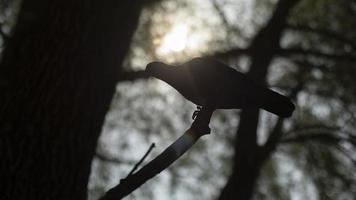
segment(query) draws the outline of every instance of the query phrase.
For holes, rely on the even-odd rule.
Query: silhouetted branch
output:
[[[131,165],[135,164],[135,161],[134,160],[130,160],[115,158],[108,156],[98,152],[96,152],[95,157],[96,158],[103,162],[109,162],[117,164],[126,164]]]
[[[227,17],[222,7],[219,3],[219,0],[213,0],[212,3],[213,6],[221,20],[224,26],[224,27],[227,31],[228,36],[229,38],[233,36],[237,36],[243,40],[247,40],[249,39],[242,35],[241,36],[241,31],[237,28],[232,25],[232,24],[228,22]]]
[[[283,56],[292,56],[297,55],[312,56],[330,59],[335,60],[343,60],[356,61],[356,55],[347,53],[337,54],[328,53],[319,51],[317,50],[309,49],[305,49],[297,47],[293,47],[289,48],[279,48],[277,52],[276,51],[276,55]],[[242,55],[248,55],[252,52],[250,48],[241,48],[237,47],[229,50],[218,52],[213,53],[207,56],[224,59],[228,58],[235,57]]]
[[[296,133],[297,134],[303,132],[318,131],[322,130],[335,131],[339,131],[341,128],[338,126],[334,126],[322,124],[313,124],[309,125],[304,125],[301,127],[298,126],[294,127],[294,129],[288,132]]]
[[[353,153],[348,152],[345,148],[339,145],[337,145],[336,148],[340,152],[353,163],[353,164],[356,168],[356,160],[351,154]]]
[[[224,25],[230,29],[231,28],[231,24],[227,21],[227,19],[223,10],[219,4],[217,0],[213,0],[212,2],[213,6],[215,9],[217,13],[221,19]]]
[[[337,40],[341,42],[349,45],[353,48],[356,49],[356,45],[353,40],[344,37],[344,34],[334,32],[330,30],[320,28],[316,28],[306,25],[291,25],[291,24],[286,27],[292,30],[297,31],[309,32],[321,35],[325,37],[326,37]]]
[[[147,181],[152,178],[172,164],[172,163],[182,155],[200,138],[193,131],[189,130],[186,132],[164,151],[153,160],[151,161],[136,173],[130,175],[124,179],[122,179],[118,185],[106,192],[104,196],[99,200],[109,200],[120,199],[128,195]]]
[[[356,61],[356,55],[347,53],[337,54],[328,53],[319,51],[317,50],[309,49],[305,49],[297,47],[288,48],[280,49],[279,48],[278,55],[283,56],[290,56],[299,55],[308,56],[312,56],[329,59],[334,60],[341,60]]]
[[[119,184],[108,191],[104,195],[100,200],[115,200],[120,199],[126,196],[135,190],[147,181],[165,169],[169,166],[180,157],[189,149],[191,148],[200,137],[211,132],[208,126],[212,112],[209,110],[202,110],[197,116],[192,125],[186,132],[154,159],[147,164],[138,171],[121,180]]]
[[[137,162],[133,168],[129,173],[128,176],[132,175],[136,170],[138,167],[144,160],[149,154],[154,147],[155,147],[155,143],[152,143],[148,150],[147,151],[141,159]]]
[[[258,109],[243,109],[240,116],[239,126],[236,134],[237,138],[235,144],[234,143],[235,150],[233,171],[226,185],[223,189],[220,195],[219,200],[231,199],[232,196],[235,199],[248,199],[252,196],[258,172],[262,166],[259,157],[259,149],[257,143],[257,132],[259,113]],[[271,17],[266,24],[257,34],[253,39],[247,51],[250,54],[252,62],[248,71],[248,75],[260,84],[265,84],[268,70],[273,57],[277,55],[281,36],[285,27],[290,12],[299,1],[300,0],[279,0]]]
[[[307,59],[299,60],[294,60],[293,58],[293,62],[301,68],[316,69],[318,69],[324,72],[329,72],[330,70],[328,66],[327,65],[319,64],[312,63],[306,60]]]
[[[296,55],[311,56],[319,57],[324,58],[335,60],[343,60],[356,61],[356,55],[347,53],[337,54],[328,53],[319,51],[318,50],[306,49],[296,47],[293,47],[289,48],[280,48],[276,53],[276,55],[283,56],[287,56],[287,57]],[[237,47],[229,50],[212,53],[206,56],[224,59],[241,56],[242,55],[248,55],[252,52],[250,48],[241,48]]]
[[[300,55],[321,57],[331,59],[356,61],[356,55],[350,54],[333,54],[325,53],[318,51],[299,48],[288,48],[282,49],[281,47],[277,53],[277,55],[285,56]],[[223,51],[219,51],[205,55],[205,56],[210,57],[221,59],[226,59],[236,57],[243,55],[249,55],[252,51],[248,48],[241,48],[237,47],[229,50]],[[144,79],[148,78],[147,74],[146,74],[145,70],[130,71],[129,70],[125,71],[122,71],[118,82],[129,81],[135,81],[138,79]],[[301,62],[295,61],[296,63],[304,66],[308,66],[326,71],[329,69],[323,65],[316,65],[309,63],[305,61]]]
[[[291,137],[282,138],[281,143],[301,143],[310,141],[313,142],[319,142],[329,144],[336,144],[342,141],[348,141],[348,138],[340,136],[335,134],[331,134],[330,132],[318,132],[320,133],[301,134]]]
[[[329,59],[336,60],[341,60],[356,61],[356,55],[347,53],[337,54],[328,53],[310,49],[305,49],[297,47],[292,47],[290,48],[279,48],[277,52],[276,51],[276,55],[288,57],[291,56],[299,55],[308,56],[312,56]],[[250,55],[251,53],[251,49],[249,48],[243,48],[237,47],[224,51],[223,51],[212,53],[206,56],[223,59],[226,59],[236,57],[243,55]],[[315,66],[316,68],[320,67],[321,69],[325,69],[325,66]]]
[[[282,118],[278,118],[278,119],[269,136],[266,143],[265,144],[261,149],[261,156],[262,160],[265,160],[276,147],[280,140],[283,134],[282,127],[283,129],[284,120],[286,119]]]
[[[289,57],[290,56],[300,55],[307,56],[312,56],[330,59],[335,60],[341,60],[356,61],[356,55],[343,53],[344,54],[333,54],[310,49],[306,49],[295,47],[293,48],[280,48],[276,53],[277,55]],[[252,52],[250,48],[243,48],[238,47],[223,51],[219,51],[205,55],[205,56],[210,57],[221,59],[235,58],[244,55],[248,55]],[[135,81],[139,79],[144,79],[148,78],[147,74],[146,74],[145,70],[129,71],[122,71],[120,76],[118,82],[129,81]],[[324,71],[328,70],[327,66],[323,65],[317,65],[303,61],[304,62],[293,61],[302,66],[308,66],[319,69]]]
[[[283,131],[282,131],[285,118],[278,118],[278,119],[266,142],[264,146],[261,149],[260,155],[262,160],[264,160],[268,158],[272,151],[274,151],[277,145],[280,141],[283,135]],[[296,99],[299,92],[302,91],[303,88],[305,84],[305,81],[303,80],[299,80],[297,85],[293,88],[291,90],[289,96],[288,94],[289,98],[290,98],[294,100]],[[300,73],[304,73],[307,71],[304,71]]]

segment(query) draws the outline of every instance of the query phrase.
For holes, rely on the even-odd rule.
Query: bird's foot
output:
[[[193,120],[195,120],[195,119],[199,113],[202,109],[204,107],[200,106],[197,106],[197,110],[194,111],[192,117]]]
[[[192,131],[193,130],[199,135],[209,134],[210,132],[209,124],[211,116],[212,116],[214,109],[204,106],[197,106],[197,110],[195,110],[192,117],[194,121],[191,126]]]

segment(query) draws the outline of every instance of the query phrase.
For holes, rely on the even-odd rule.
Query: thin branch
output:
[[[304,132],[305,133],[293,134],[296,136],[291,136],[283,139],[283,142],[289,143],[290,142],[305,142],[309,140],[311,141],[316,140],[326,143],[341,142],[348,142],[356,146],[356,137],[350,133],[340,130],[331,130],[325,129],[321,130],[317,130],[314,132],[311,130],[306,129],[306,130],[300,132]]]
[[[99,152],[96,152],[95,157],[96,158],[103,162],[108,162],[116,164],[124,164],[131,165],[135,164],[135,161],[133,160],[125,160],[117,158],[114,158],[103,154]]]
[[[268,158],[268,157],[271,153],[276,147],[279,142],[281,137],[282,137],[283,133],[282,129],[285,118],[278,118],[278,119],[265,144],[261,149],[260,155],[261,155],[262,160],[264,160]]]
[[[289,57],[295,55],[313,56],[331,59],[342,60],[356,61],[356,55],[350,54],[333,54],[325,53],[318,51],[299,48],[288,48],[284,49],[280,48],[276,55]],[[223,51],[219,51],[205,55],[205,56],[220,59],[226,59],[234,57],[238,57],[242,55],[249,55],[252,51],[248,48],[243,48],[237,47],[229,50]],[[119,77],[118,82],[130,81],[134,81],[140,79],[147,79],[148,77],[147,73],[143,70],[138,70],[136,71],[122,71]],[[309,64],[309,65],[318,68],[322,70],[327,70],[326,66],[317,66]],[[307,62],[303,64],[308,64]]]
[[[280,141],[282,137],[284,132],[282,131],[285,118],[278,118],[278,119],[266,142],[262,148],[259,150],[261,150],[260,153],[261,159],[264,160],[268,158],[272,151],[274,151],[277,145]],[[293,88],[291,90],[289,95],[287,96],[292,99],[296,99],[298,94],[304,87],[305,81],[303,80],[299,80],[297,85]],[[302,74],[307,73],[303,69]]]
[[[164,151],[153,160],[143,167],[137,172],[131,175],[126,178],[121,180],[119,184],[108,191],[105,194],[100,200],[109,200],[120,199],[126,196],[138,188],[147,181],[152,178],[172,164],[172,163],[187,151],[199,138],[192,131],[188,130],[184,135],[179,138],[171,145]]]
[[[304,68],[313,69],[318,69],[322,71],[323,72],[329,72],[330,70],[330,69],[327,65],[321,64],[315,64],[310,62],[305,59],[301,60],[293,59],[293,62],[300,67]]]
[[[228,37],[230,37],[234,35],[236,36],[236,35],[243,40],[247,41],[249,39],[246,36],[242,35],[241,36],[241,31],[237,28],[232,25],[232,24],[228,22],[227,17],[222,7],[219,3],[219,0],[213,0],[212,2],[213,6],[221,20],[223,24],[227,30]]]
[[[297,55],[309,56],[313,56],[323,58],[334,60],[339,60],[356,61],[356,55],[347,53],[337,54],[328,53],[319,51],[317,50],[309,49],[305,49],[297,47],[294,47],[290,48],[284,48],[286,49],[281,48],[279,49],[278,54],[278,55],[287,57]]]
[[[287,57],[298,55],[307,56],[312,56],[330,59],[335,60],[341,60],[356,61],[356,55],[352,54],[335,54],[327,53],[315,50],[299,48],[298,46],[293,48],[280,48],[277,53],[277,55]],[[204,56],[220,59],[228,59],[234,57],[238,57],[242,55],[249,55],[251,52],[250,48],[245,48],[237,47],[225,51],[221,51],[213,52]],[[146,79],[149,77],[144,70],[131,71],[122,71],[119,77],[118,82],[130,81],[134,81],[140,79]],[[316,65],[309,63],[303,62],[305,63],[298,63],[320,69],[324,71],[328,70],[327,66]]]
[[[154,147],[155,147],[155,143],[152,143],[151,145],[142,158],[137,162],[133,168],[129,173],[128,176],[132,175],[137,169],[139,166],[149,154]]]
[[[210,133],[210,129],[208,126],[212,114],[212,110],[201,110],[194,121],[191,127],[186,132],[154,159],[144,166],[138,171],[121,180],[120,183],[105,193],[103,197],[100,198],[100,200],[113,200],[120,199],[126,196],[138,188],[143,184],[164,170],[168,167],[194,145],[199,138],[204,135]]]
[[[333,39],[337,40],[341,42],[349,45],[354,49],[356,49],[356,45],[353,40],[344,37],[344,34],[334,32],[334,31],[329,30],[320,28],[316,28],[306,25],[291,25],[291,24],[286,27],[292,30],[297,31],[309,32],[317,34]]]
[[[336,54],[318,51],[318,50],[299,48],[301,47],[291,47],[289,48],[279,48],[279,49],[276,53],[276,55],[287,57],[296,55],[311,56],[335,60],[341,60],[356,61],[356,55],[354,54],[346,53]],[[225,59],[227,58],[236,57],[242,55],[248,55],[252,52],[250,48],[243,48],[237,47],[229,50],[218,52],[212,53],[208,55],[207,56]]]
[[[221,19],[224,25],[229,29],[231,28],[231,24],[228,22],[225,14],[223,10],[220,5],[219,6],[218,0],[213,0],[212,3],[214,8]]]
[[[310,141],[313,142],[318,142],[330,144],[336,144],[342,141],[348,141],[348,138],[340,136],[335,134],[331,134],[330,132],[322,132],[318,133],[306,134],[301,134],[291,137],[287,137],[282,139],[281,142],[286,144],[289,143],[301,143]]]
[[[347,158],[354,164],[355,167],[356,165],[356,159],[350,155],[350,153],[343,147],[339,145],[337,145],[336,148],[338,150]]]
[[[290,132],[295,133],[302,132],[306,132],[316,130],[318,131],[323,130],[330,132],[333,131],[333,132],[342,130],[341,129],[341,127],[337,126],[328,125],[322,124],[308,124],[310,125],[305,125],[301,127],[299,126],[293,127],[295,128],[289,131]]]

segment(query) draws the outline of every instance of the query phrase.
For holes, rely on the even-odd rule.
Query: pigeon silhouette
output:
[[[176,66],[167,64],[160,62],[152,62],[148,64],[145,71],[148,75],[159,79],[167,83],[173,87],[186,98],[198,106],[198,108],[208,108],[212,110],[219,109],[226,109],[261,108],[267,111],[282,117],[290,117],[294,111],[295,107],[289,98],[260,85],[256,84],[254,81],[244,74],[216,60],[209,58],[195,58],[183,64]]]

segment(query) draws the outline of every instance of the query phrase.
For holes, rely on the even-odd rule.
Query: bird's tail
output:
[[[295,108],[294,104],[292,102],[289,98],[271,90],[267,88],[263,88],[262,96],[260,104],[262,109],[263,109],[284,118],[289,117],[291,116]]]

